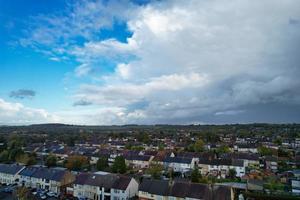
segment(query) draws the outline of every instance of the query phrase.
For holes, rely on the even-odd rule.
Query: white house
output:
[[[21,171],[18,175],[19,183],[20,186],[43,189],[51,191],[59,195],[61,191],[64,187],[64,186],[68,185],[74,181],[75,179],[74,175],[73,175],[68,171],[64,169],[53,168],[37,167],[27,167]]]
[[[18,176],[17,176],[20,171],[25,168],[24,166],[12,164],[0,164],[0,183],[3,184],[13,184],[17,182]]]
[[[150,164],[151,161],[153,160],[154,156],[148,155],[126,155],[124,156],[126,164],[126,165],[130,165],[134,167],[135,168],[148,168]]]
[[[138,183],[133,178],[107,173],[82,173],[77,176],[75,181],[73,185],[73,196],[79,198],[85,198],[91,200],[103,200],[108,198],[112,200],[126,200],[137,195],[138,191]]]
[[[229,175],[229,171],[230,169],[234,169],[236,172],[236,177],[241,177],[245,175],[245,169],[244,162],[243,160],[229,159],[219,159],[205,160],[201,159],[203,160],[199,160],[198,166],[201,172],[201,174],[206,175],[210,174],[211,175],[224,178]]]
[[[165,168],[171,168],[175,171],[173,172],[179,172],[183,173],[189,171],[190,171],[195,168],[196,162],[195,158],[181,157],[167,157],[163,160],[163,164]]]

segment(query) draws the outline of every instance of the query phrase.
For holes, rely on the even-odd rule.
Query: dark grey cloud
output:
[[[12,98],[21,99],[29,98],[33,98],[36,94],[37,93],[33,90],[27,89],[18,89],[20,90],[11,91],[9,96]]]
[[[79,100],[75,102],[74,101],[73,106],[87,106],[92,105],[92,102],[84,100]]]

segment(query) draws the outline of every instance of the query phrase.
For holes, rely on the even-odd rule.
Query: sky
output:
[[[183,0],[25,0],[0,0],[0,124],[5,125],[19,124],[58,123],[94,125],[147,124],[214,124],[237,123],[300,123],[300,2],[296,0]]]

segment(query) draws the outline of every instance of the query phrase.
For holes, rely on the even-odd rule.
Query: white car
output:
[[[45,195],[41,195],[40,198],[43,199],[47,199],[47,196]]]
[[[50,191],[50,192],[47,193],[48,196],[51,197],[55,196],[55,193]]]

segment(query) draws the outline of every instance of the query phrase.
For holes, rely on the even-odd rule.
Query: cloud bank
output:
[[[43,17],[55,25],[44,30],[44,26],[33,28],[37,32],[25,41],[36,48],[39,44],[52,52],[62,52],[58,56],[74,57],[80,64],[74,71],[77,77],[88,76],[90,71],[103,67],[96,64],[106,59],[114,63],[113,73],[97,74],[100,83],[82,83],[73,98],[77,109],[81,105],[86,107],[91,105],[96,106],[99,110],[87,109],[81,114],[74,110],[68,111],[67,115],[73,113],[79,115],[75,121],[97,124],[144,123],[228,123],[257,121],[253,112],[258,113],[260,122],[300,122],[300,114],[291,114],[290,119],[287,111],[282,118],[273,119],[276,110],[300,110],[300,59],[299,55],[300,49],[300,3],[296,0],[272,0],[260,1],[190,0],[186,1],[172,0],[168,1],[154,1],[146,5],[140,6],[131,3],[126,7],[123,1],[111,1],[106,5],[96,1],[86,2],[79,8],[76,4],[71,16],[75,18],[71,24],[67,22],[70,16],[62,19]],[[95,37],[96,32],[121,21],[125,22],[131,34],[124,42],[114,38],[103,39]],[[74,34],[86,38],[82,44],[70,42]],[[38,38],[45,33],[55,32],[55,36],[49,35],[48,41]],[[57,37],[66,40],[59,51]],[[260,111],[262,107],[276,108]],[[55,31],[58,27],[62,28],[60,33]]]
[[[33,98],[36,94],[36,92],[32,90],[24,89],[18,89],[20,90],[11,91],[9,96],[12,98],[21,99],[29,98]]]

